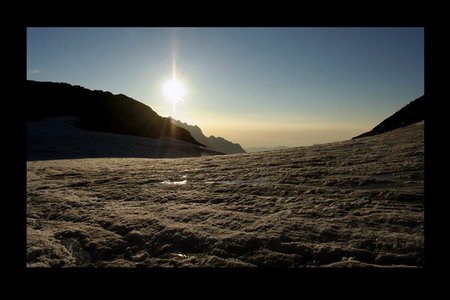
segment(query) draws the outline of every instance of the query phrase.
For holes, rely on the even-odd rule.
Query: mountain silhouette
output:
[[[351,139],[356,139],[364,137],[371,136],[387,132],[402,127],[415,123],[419,122],[425,119],[426,113],[426,97],[427,96],[423,95],[405,106],[391,116],[386,119],[376,126],[370,131],[357,136]]]
[[[209,136],[211,137],[206,137],[198,126],[194,125],[190,125],[174,119],[170,117],[172,123],[179,127],[183,128],[189,131],[194,138],[208,148],[215,151],[221,152],[226,154],[243,153],[247,153],[239,144],[231,142],[221,137]]]
[[[44,118],[62,116],[74,116],[79,117],[79,121],[75,123],[76,127],[87,130],[122,134],[142,137],[157,138],[165,136],[173,138],[200,146],[204,146],[192,137],[189,131],[172,124],[169,118],[161,117],[148,106],[122,94],[114,95],[109,92],[94,90],[94,91],[78,86],[74,86],[66,83],[42,82],[26,80],[26,97],[25,101],[27,121],[38,121]]]

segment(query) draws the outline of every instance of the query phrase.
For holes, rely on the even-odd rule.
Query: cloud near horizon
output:
[[[27,70],[27,75],[34,74],[42,73],[41,72],[41,70],[39,69],[35,69],[31,70]]]

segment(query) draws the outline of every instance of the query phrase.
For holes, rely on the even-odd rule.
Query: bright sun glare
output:
[[[181,99],[185,94],[185,90],[181,82],[174,78],[166,81],[163,85],[163,92],[164,94],[170,101],[175,102]]]

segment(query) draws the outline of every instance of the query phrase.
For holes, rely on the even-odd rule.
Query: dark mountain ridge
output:
[[[167,136],[197,145],[204,146],[192,137],[188,131],[173,124],[169,118],[161,117],[148,106],[123,94],[115,95],[109,92],[94,90],[94,91],[78,86],[74,86],[66,83],[42,82],[26,80],[26,121],[36,121],[47,117],[64,116],[76,116],[80,119],[74,126],[87,130],[106,132],[153,138]]]
[[[169,117],[173,123],[177,126],[188,130],[195,139],[206,146],[208,148],[212,150],[221,152],[226,154],[245,153],[247,152],[237,143],[234,143],[225,139],[221,137],[209,136],[211,137],[206,137],[198,126],[194,125],[191,125]]]
[[[376,126],[370,131],[357,136],[352,139],[356,139],[364,137],[371,136],[383,133],[402,127],[415,123],[419,122],[425,119],[426,113],[426,96],[424,95],[411,102],[389,117]]]

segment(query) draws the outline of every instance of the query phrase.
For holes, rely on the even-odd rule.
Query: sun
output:
[[[170,101],[175,102],[180,101],[178,100],[182,99],[185,94],[185,89],[182,83],[176,79],[172,78],[164,82],[162,89],[164,94]]]

